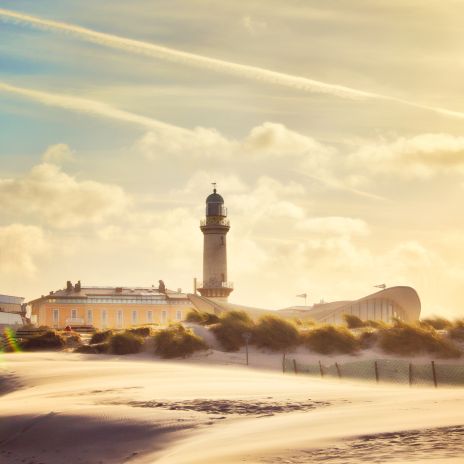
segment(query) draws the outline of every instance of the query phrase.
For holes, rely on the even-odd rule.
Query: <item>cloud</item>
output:
[[[0,227],[0,272],[7,274],[14,273],[23,273],[30,274],[36,272],[36,266],[34,260],[37,256],[44,254],[47,250],[48,246],[41,228],[36,226],[17,224],[11,224],[11,225]]]
[[[289,157],[300,162],[303,168],[317,172],[329,162],[332,156],[336,153],[336,149],[330,146],[322,144],[312,138],[294,131],[282,124],[271,122],[265,122],[260,125],[253,127],[243,139],[237,140],[227,138],[214,129],[197,128],[189,134],[173,137],[169,133],[155,132],[148,132],[137,141],[134,148],[145,157],[149,159],[157,159],[167,156],[180,156],[186,163],[190,158],[195,164],[198,158],[217,160],[221,163],[225,160],[240,161],[249,161],[253,159],[268,160],[273,159],[283,161],[287,166]]]
[[[240,23],[243,28],[250,33],[250,34],[255,35],[267,29],[267,23],[264,21],[257,20],[248,15],[243,17],[242,18],[240,22]]]
[[[73,227],[85,224],[98,223],[110,216],[123,214],[129,203],[129,198],[121,188],[117,186],[87,180],[79,181],[62,171],[58,165],[43,163],[32,168],[30,172],[21,177],[14,179],[0,179],[0,202],[3,206],[5,212],[14,215],[32,214],[45,221],[54,227],[64,228]]]
[[[46,163],[57,164],[59,165],[65,162],[74,160],[74,156],[73,152],[67,144],[57,144],[49,146],[43,155],[42,160]]]
[[[345,217],[314,217],[298,222],[297,229],[313,234],[318,235],[341,236],[365,236],[369,234],[369,228],[366,222],[360,219]]]
[[[349,165],[354,166],[366,166],[372,173],[395,174],[407,178],[430,178],[440,173],[457,172],[464,173],[464,137],[440,133],[429,133],[408,137],[401,137],[393,141],[383,141],[367,144],[349,156]]]
[[[233,141],[227,139],[214,129],[208,129],[199,127],[191,131],[175,134],[169,131],[149,131],[135,143],[134,149],[139,152],[147,159],[157,159],[161,157],[170,156],[177,156],[193,158],[213,158],[224,159],[230,155],[235,145]]]
[[[305,92],[327,94],[343,98],[380,100],[393,102],[455,118],[464,119],[464,113],[443,108],[430,106],[398,98],[343,86],[270,70],[254,66],[241,64],[177,50],[159,45],[95,31],[90,29],[66,23],[49,20],[5,9],[0,9],[0,19],[4,21],[27,24],[35,28],[64,33],[86,41],[140,55],[210,70],[262,82],[294,89]]]

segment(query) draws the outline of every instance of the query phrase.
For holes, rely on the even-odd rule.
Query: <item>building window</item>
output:
[[[136,324],[137,322],[137,310],[133,310],[132,313],[132,324]]]
[[[53,324],[58,324],[59,322],[59,309],[53,309],[52,315],[53,317]]]
[[[91,309],[88,309],[87,312],[87,322],[88,324],[92,324],[93,322],[93,313]]]
[[[153,323],[153,311],[151,310],[150,309],[147,313],[147,322],[149,323]]]
[[[71,309],[71,319],[73,320],[77,319],[77,309]]]
[[[107,313],[106,309],[102,309],[101,312],[101,319],[102,327],[105,328],[107,327]]]
[[[118,328],[122,328],[123,326],[123,312],[122,310],[118,310],[117,313],[117,324]]]
[[[177,321],[181,321],[182,319],[182,312],[181,310],[177,310],[176,313],[176,319]]]
[[[162,324],[166,324],[167,322],[167,312],[166,310],[162,310],[161,315],[161,322]]]

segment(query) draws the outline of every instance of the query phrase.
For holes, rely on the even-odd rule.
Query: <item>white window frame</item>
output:
[[[122,309],[118,309],[116,315],[117,320],[117,324],[118,328],[122,328],[124,325],[124,314]]]
[[[176,310],[176,319],[177,321],[181,321],[182,319],[182,310]]]
[[[106,309],[101,309],[101,324],[102,328],[107,328],[108,324],[108,314]]]
[[[59,316],[60,310],[58,309],[52,309],[52,321],[54,325],[60,324],[59,323],[59,322],[60,314]]]
[[[131,322],[133,325],[137,324],[138,318],[138,310],[132,310],[131,315]]]
[[[93,310],[91,309],[87,309],[86,313],[87,317],[87,323],[89,324],[93,324]]]
[[[153,310],[148,310],[147,313],[147,323],[153,323]]]
[[[162,310],[161,313],[161,324],[166,324],[168,320],[168,317],[167,310]]]
[[[73,320],[77,319],[78,315],[78,310],[76,308],[72,308],[74,309],[71,309],[71,314],[70,316],[72,320]]]

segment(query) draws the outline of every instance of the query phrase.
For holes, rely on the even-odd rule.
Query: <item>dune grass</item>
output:
[[[343,318],[348,328],[352,329],[365,327],[366,323],[357,316],[349,314],[343,314]]]
[[[184,358],[193,354],[194,352],[208,349],[208,346],[203,339],[194,334],[191,330],[187,329],[180,324],[174,324],[165,329],[160,330],[154,335],[155,349],[155,354],[159,355],[164,358],[175,358],[182,357]]]
[[[457,358],[461,356],[459,348],[451,341],[437,333],[435,329],[431,326],[426,327],[409,324],[399,321],[395,321],[395,326],[379,330],[378,334],[379,338],[379,345],[384,352],[404,356],[410,355],[431,354],[443,358]]]
[[[448,336],[452,339],[459,342],[464,342],[464,319],[459,319],[461,320],[456,320],[453,324],[448,330]]]
[[[359,341],[346,327],[329,325],[319,326],[302,334],[302,341],[304,346],[315,352],[323,354],[340,353],[355,353],[360,347]]]
[[[99,343],[90,345],[82,345],[77,347],[77,348],[73,351],[77,353],[90,354],[108,354],[110,350],[108,342],[101,342],[103,343]]]
[[[257,345],[258,347],[267,348],[273,351],[285,351],[293,348],[300,343],[300,336],[298,331],[294,324],[277,316],[271,315],[262,316],[254,328],[252,335],[252,343]]]
[[[20,344],[22,349],[25,351],[54,350],[58,350],[64,348],[66,342],[65,337],[53,330],[50,330],[42,334],[31,337],[27,339],[22,340]]]
[[[243,311],[229,311],[222,314],[218,323],[211,326],[211,329],[220,343],[226,351],[237,351],[245,344],[245,340],[243,334],[247,332],[253,332],[255,325],[253,321],[247,313]]]
[[[99,331],[94,333],[91,338],[90,340],[90,344],[92,344],[101,343],[106,341],[113,335],[113,331],[111,330],[106,330],[102,331]]]
[[[196,310],[192,310],[187,313],[186,318],[186,322],[195,323],[205,326],[213,324],[218,323],[220,319],[216,314]]]
[[[152,336],[152,328],[148,326],[143,326],[141,327],[137,327],[126,329],[126,332],[135,335],[145,338],[150,336],[151,334]]]
[[[453,324],[452,322],[444,318],[440,317],[430,317],[432,318],[428,318],[422,319],[419,323],[421,327],[428,328],[426,327],[431,327],[436,330],[445,330],[451,328],[452,328]]]
[[[142,349],[144,342],[143,338],[135,334],[128,331],[123,332],[115,334],[111,336],[108,340],[108,344],[109,352],[113,354],[123,355],[139,353]]]

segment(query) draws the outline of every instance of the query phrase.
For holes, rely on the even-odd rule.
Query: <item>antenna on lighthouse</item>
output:
[[[212,183],[213,187],[213,192],[216,193],[216,184],[218,183],[214,182]]]

